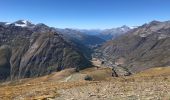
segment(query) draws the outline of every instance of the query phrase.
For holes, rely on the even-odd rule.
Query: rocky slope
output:
[[[163,22],[154,21],[147,24],[145,24],[137,28],[130,31],[122,36],[118,38],[108,42],[98,49],[98,52],[103,52],[97,57],[101,58],[106,61],[111,63],[112,65],[116,64],[117,65],[121,65],[125,66],[132,72],[136,72],[141,71],[145,69],[157,66],[166,66],[170,65],[170,60],[169,62],[170,56],[170,23],[169,21]]]
[[[90,63],[83,55],[78,49],[78,48],[72,45],[62,38],[62,36],[57,33],[54,28],[51,28],[43,24],[39,24],[35,25],[27,21],[19,20],[19,21],[12,23],[2,23],[2,25],[0,25],[0,44],[3,48],[3,45],[7,45],[12,49],[12,53],[11,57],[10,57],[8,52],[4,54],[4,50],[2,49],[2,58],[4,62],[1,63],[1,71],[6,72],[3,70],[8,70],[10,65],[10,70],[11,70],[10,75],[11,79],[15,79],[29,77],[35,77],[44,75],[49,74],[54,71],[58,71],[67,68],[74,67],[72,68],[82,69],[89,66],[91,64]],[[2,78],[6,79],[6,76]],[[8,66],[5,65],[8,64]],[[8,73],[9,76],[9,72]]]
[[[138,74],[126,77],[119,77],[113,78],[111,75],[111,69],[107,68],[102,68],[98,69],[94,68],[90,68],[83,70],[78,73],[75,72],[71,69],[64,70],[59,72],[55,72],[49,75],[41,77],[35,78],[23,79],[19,81],[8,82],[6,83],[0,84],[0,99],[5,100],[21,100],[25,99],[34,100],[42,100],[46,99],[55,100],[106,100],[159,100],[169,100],[170,98],[170,73],[170,67],[162,67],[160,68],[153,68],[142,72]],[[91,81],[84,81],[84,75],[89,75],[94,79]]]

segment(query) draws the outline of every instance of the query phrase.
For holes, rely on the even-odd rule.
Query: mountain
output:
[[[124,26],[116,28],[108,29],[103,30],[99,35],[98,33],[98,37],[99,37],[105,40],[111,40],[116,38],[123,34],[124,34],[129,31],[131,30],[131,28],[125,25]]]
[[[135,27],[129,27],[125,25],[123,25],[123,26],[115,28],[108,29],[98,30],[100,29],[93,30],[95,29],[91,30],[77,30],[83,33],[86,33],[87,34],[96,36],[106,41],[109,40],[115,39],[116,38],[123,34],[124,34],[134,28],[137,28]]]
[[[1,61],[0,64],[0,72],[4,72],[5,77],[1,77],[1,79],[5,79],[10,77],[12,80],[17,79],[29,77],[35,77],[45,75],[55,71],[59,71],[66,68],[70,68],[82,69],[87,67],[91,64],[90,63],[85,57],[81,51],[76,47],[66,41],[61,35],[56,32],[54,28],[49,27],[44,24],[39,24],[35,25],[30,22],[21,20],[20,20],[13,23],[0,25],[0,47],[1,45],[0,52]],[[11,49],[12,55],[10,52]]]
[[[15,26],[26,27],[30,27],[35,25],[30,22],[25,20],[19,20],[13,23]]]
[[[104,30],[96,29],[88,29],[90,30],[86,29],[79,29],[77,30],[83,33],[85,33],[91,35],[96,35],[102,32]]]
[[[58,31],[66,37],[73,40],[73,39],[78,41],[87,46],[91,46],[103,43],[104,42],[106,41],[94,35],[89,34],[85,33],[82,32],[77,30],[71,29],[66,28],[68,29],[66,29],[58,29]]]
[[[69,42],[70,42],[78,48],[78,51],[79,49],[82,53],[83,51],[84,56],[88,58],[89,59],[91,59],[91,55],[93,51],[93,48],[105,42],[106,41],[94,35],[87,34],[77,30],[72,29],[68,29],[68,28],[66,29],[56,29],[58,33],[62,34],[66,41],[67,40]]]
[[[170,60],[169,62],[170,56],[170,21],[162,22],[157,21],[153,21],[151,22],[143,25],[139,27],[128,32],[128,33],[121,36],[120,37],[110,41],[101,46],[98,50],[98,52],[102,52],[99,56],[99,57],[108,62],[112,62],[112,64],[123,65],[130,70],[132,71],[130,72],[137,72],[153,67],[166,66],[170,65]]]

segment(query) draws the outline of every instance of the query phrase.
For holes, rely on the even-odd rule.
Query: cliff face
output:
[[[1,69],[7,68],[5,69],[8,73],[8,74],[7,76],[12,78],[13,79],[23,78],[28,77],[35,77],[44,75],[49,74],[54,71],[58,71],[63,69],[72,67],[78,69],[82,69],[89,66],[90,62],[83,56],[81,52],[78,51],[76,47],[65,41],[58,33],[54,31],[54,29],[44,25],[45,24],[40,24],[29,27],[22,27],[11,24],[11,25],[6,26],[2,25],[0,27],[0,45],[8,45],[12,50],[12,54],[10,59],[8,56],[8,59],[3,56],[2,58],[7,59],[6,63],[10,66],[6,66],[8,65],[2,63],[1,65],[2,65]],[[1,70],[0,71],[4,72],[5,71]],[[1,77],[4,78],[6,77]]]

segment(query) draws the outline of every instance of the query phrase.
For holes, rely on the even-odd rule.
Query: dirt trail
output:
[[[68,82],[68,79],[69,81],[72,77],[72,75],[71,75],[67,77],[66,78],[64,82]]]
[[[63,82],[70,82],[79,81],[83,81],[85,76],[87,75],[85,74],[79,73],[75,73],[67,77],[60,81]]]

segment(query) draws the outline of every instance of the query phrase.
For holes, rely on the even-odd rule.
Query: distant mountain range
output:
[[[116,38],[119,37],[119,36],[124,34],[131,30],[131,28],[127,26],[124,25],[124,26],[116,28],[108,29],[103,30],[100,34],[96,35],[99,37],[105,40],[111,40]]]
[[[77,30],[83,33],[96,36],[102,39],[107,41],[110,40],[111,40],[118,37],[123,34],[131,30],[132,29],[136,28],[134,27],[129,27],[125,25],[123,25],[123,26],[115,28],[108,29],[98,30],[100,29],[96,30],[98,29],[94,30]]]
[[[63,37],[67,37],[69,39],[74,40],[83,44],[87,46],[91,46],[103,43],[104,42],[106,41],[100,38],[95,35],[91,35],[91,34],[84,33],[80,31],[72,29],[67,29],[69,28],[65,29],[58,29],[56,30],[65,36]]]

